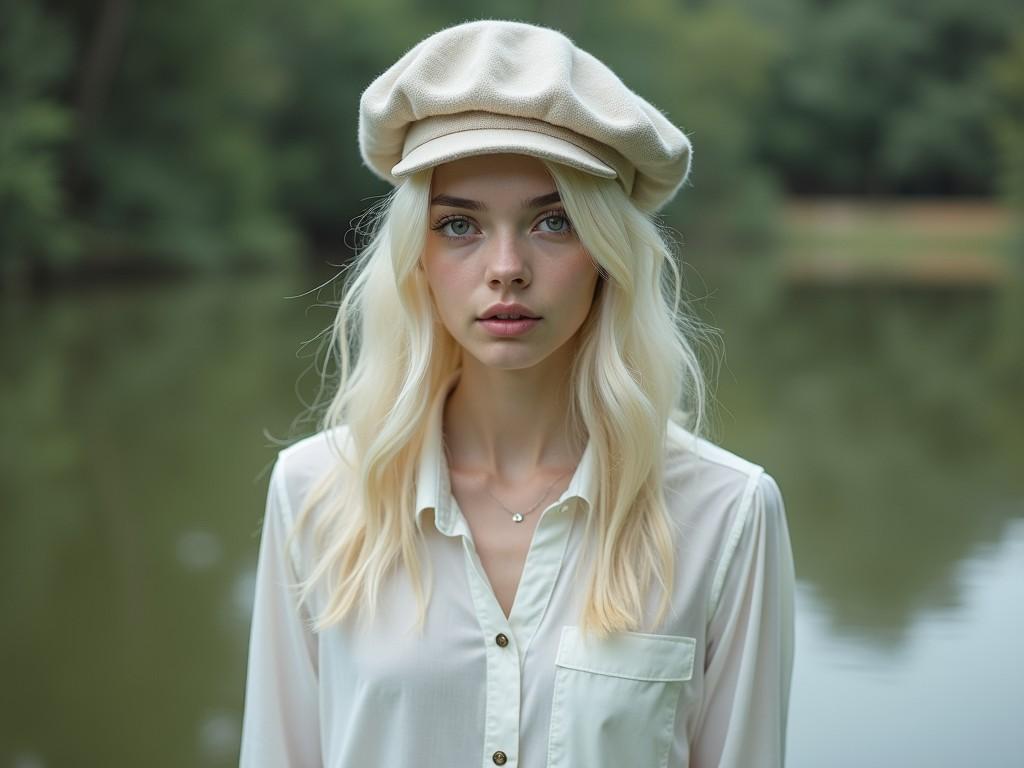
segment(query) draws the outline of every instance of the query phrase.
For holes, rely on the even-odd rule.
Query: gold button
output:
[[[505,634],[499,633],[495,639],[496,643],[501,647],[506,647],[509,642],[508,638]]]
[[[504,765],[507,761],[507,757],[505,753],[501,751],[495,751],[492,757],[493,762],[498,765]]]

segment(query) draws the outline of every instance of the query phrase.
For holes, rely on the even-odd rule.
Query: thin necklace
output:
[[[511,515],[513,522],[518,523],[522,522],[525,516],[533,512],[547,497],[551,490],[557,482],[567,476],[573,470],[568,470],[553,481],[546,489],[543,495],[524,513],[515,512],[511,510],[484,485],[484,491],[507,512]],[[446,442],[444,446],[450,469],[452,463],[450,454]]]

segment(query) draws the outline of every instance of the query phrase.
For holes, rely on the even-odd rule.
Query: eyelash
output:
[[[449,215],[442,218],[432,225],[431,229],[440,233],[442,237],[452,240],[463,240],[472,237],[472,234],[460,235],[452,235],[446,234],[442,231],[447,224],[457,221],[468,221],[471,225],[476,226],[470,219],[465,216],[459,215]],[[563,232],[546,232],[546,234],[561,236],[567,235],[573,231],[571,222],[563,209],[554,209],[544,213],[538,217],[537,222],[541,222],[551,218],[561,218],[566,223],[567,227]]]

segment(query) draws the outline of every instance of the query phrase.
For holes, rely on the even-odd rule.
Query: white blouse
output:
[[[434,512],[422,525],[433,570],[433,592],[422,637],[415,631],[416,603],[408,578],[393,578],[384,586],[374,624],[357,632],[347,621],[316,635],[308,629],[309,611],[298,609],[285,557],[301,575],[309,572],[308,538],[284,552],[285,537],[304,496],[333,459],[323,432],[282,449],[272,471],[260,548],[250,642],[240,766],[362,768],[382,766],[574,768],[774,768],[783,765],[794,642],[794,568],[783,503],[776,483],[763,469],[670,424],[664,492],[675,530],[677,561],[670,611],[654,633],[623,632],[601,641],[586,640],[575,625],[584,589],[582,525],[593,496],[595,464],[588,446],[565,493],[540,514],[509,617],[505,617],[478,558],[467,522],[452,495],[440,437],[445,391],[433,402],[429,437],[417,471],[417,515]],[[647,619],[654,616],[660,594],[655,583],[647,603]]]

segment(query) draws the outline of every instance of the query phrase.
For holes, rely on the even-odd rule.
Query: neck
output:
[[[539,470],[551,471],[573,466],[578,462],[585,446],[574,443],[569,432],[568,412],[572,393],[568,361],[558,360],[557,353],[543,363],[527,369],[505,370],[484,366],[468,355],[464,355],[461,375],[446,403],[443,420],[445,439],[451,459],[458,468],[488,473],[508,483],[530,478]]]

